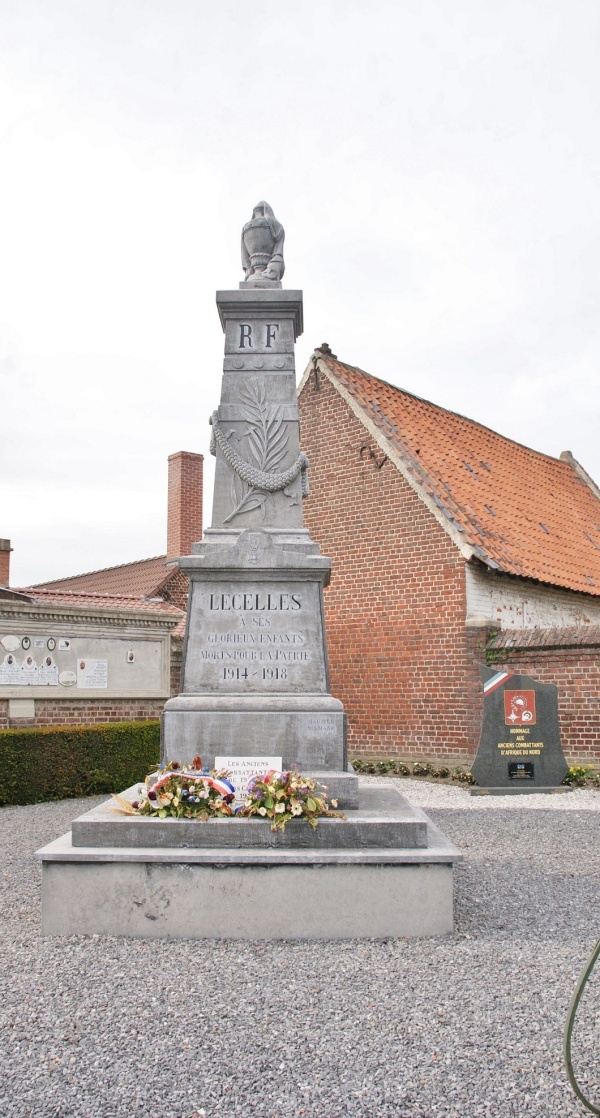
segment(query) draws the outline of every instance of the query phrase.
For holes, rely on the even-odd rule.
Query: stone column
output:
[[[300,452],[294,352],[294,342],[303,329],[301,292],[254,288],[250,290],[217,292],[217,305],[225,336],[225,353],[220,407],[211,419],[217,460],[211,529],[207,531],[207,539],[237,537],[244,529],[257,528],[298,543],[308,532],[304,529],[301,503],[303,469],[296,469],[296,476],[280,488],[264,489],[265,475],[280,475],[295,468]]]
[[[329,581],[330,561],[322,556],[303,524],[302,495],[308,484],[307,461],[300,449],[293,343],[302,331],[302,293],[254,280],[255,286],[217,293],[217,304],[226,340],[220,405],[211,418],[216,466],[212,522],[202,541],[178,562],[191,580],[182,674],[182,693],[166,704],[163,720],[163,759],[188,762],[197,754],[211,766],[216,755],[281,755],[284,768],[296,763],[303,771],[325,776],[344,806],[355,806],[358,793],[357,777],[346,772],[345,721],[342,704],[330,694],[323,610],[323,588]]]

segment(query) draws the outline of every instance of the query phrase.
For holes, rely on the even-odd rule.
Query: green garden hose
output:
[[[571,1052],[571,1043],[576,1013],[584,990],[600,954],[600,938],[596,944],[579,978],[577,985],[570,1003],[564,1035],[564,1056],[568,1077],[575,1094],[588,1110],[595,1115],[600,1115],[600,1108],[592,1104],[583,1094],[576,1080],[573,1070]]]

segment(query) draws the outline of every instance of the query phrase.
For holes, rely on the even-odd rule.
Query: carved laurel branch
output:
[[[264,386],[251,382],[246,382],[240,395],[245,411],[244,419],[248,425],[242,437],[247,438],[250,461],[246,461],[234,448],[218,423],[218,412],[213,413],[210,420],[212,427],[211,452],[215,454],[217,445],[234,473],[234,510],[225,518],[224,523],[228,523],[237,515],[263,506],[269,494],[287,489],[300,474],[303,498],[308,494],[308,459],[304,453],[300,452],[294,464],[286,470],[278,472],[276,468],[286,455],[288,444],[288,434],[280,407],[269,407],[266,402]],[[294,494],[285,493],[291,499]]]

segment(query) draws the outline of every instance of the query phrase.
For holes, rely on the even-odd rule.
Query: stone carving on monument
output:
[[[285,269],[283,254],[283,248],[285,233],[282,225],[278,222],[270,205],[263,200],[254,207],[252,219],[243,226],[241,241],[242,263],[245,279],[239,286],[280,286]]]
[[[280,759],[285,770],[295,765],[336,799],[346,818],[323,818],[315,831],[304,821],[292,821],[284,832],[273,833],[265,821],[241,818],[208,820],[160,819],[116,814],[108,802],[74,821],[72,831],[39,852],[43,868],[43,933],[252,938],[443,934],[452,930],[452,864],[462,856],[442,834],[392,786],[360,789],[347,757],[343,704],[330,693],[322,591],[329,581],[330,565],[303,524],[302,497],[308,492],[308,461],[301,450],[293,346],[303,327],[301,290],[281,290],[283,229],[265,202],[259,204],[241,236],[245,279],[239,289],[216,292],[225,341],[221,399],[211,418],[216,465],[211,527],[178,563],[190,582],[180,694],[166,702],[162,723],[162,761],[189,764],[198,754],[209,768],[219,756],[229,758],[241,770],[267,754]],[[136,785],[122,794],[133,802],[140,796]]]
[[[232,469],[232,510],[224,519],[224,523],[229,523],[237,516],[255,509],[263,509],[270,494],[280,491],[294,504],[298,503],[297,494],[291,486],[300,475],[303,497],[308,495],[308,459],[301,450],[294,464],[286,470],[276,472],[286,455],[289,439],[281,406],[268,406],[264,386],[248,381],[240,391],[240,402],[245,410],[246,430],[239,445],[244,444],[245,457],[237,451],[230,440],[239,438],[233,429],[228,435],[220,428],[217,410],[211,415],[212,435],[210,449],[215,456],[217,445]]]

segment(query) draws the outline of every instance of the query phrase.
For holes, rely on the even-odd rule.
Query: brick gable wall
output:
[[[353,753],[454,757],[463,761],[472,759],[479,730],[480,686],[476,662],[482,651],[478,643],[467,639],[464,562],[453,543],[391,462],[382,463],[384,455],[326,378],[312,374],[299,397],[302,445],[309,457],[311,494],[304,504],[305,522],[324,553],[332,559],[332,585],[324,592],[332,693],[344,702],[349,724],[349,750]]]
[[[173,572],[168,580],[159,591],[159,595],[164,601],[177,607],[185,611],[187,608],[187,602],[189,590],[189,576],[176,567],[171,568]]]

